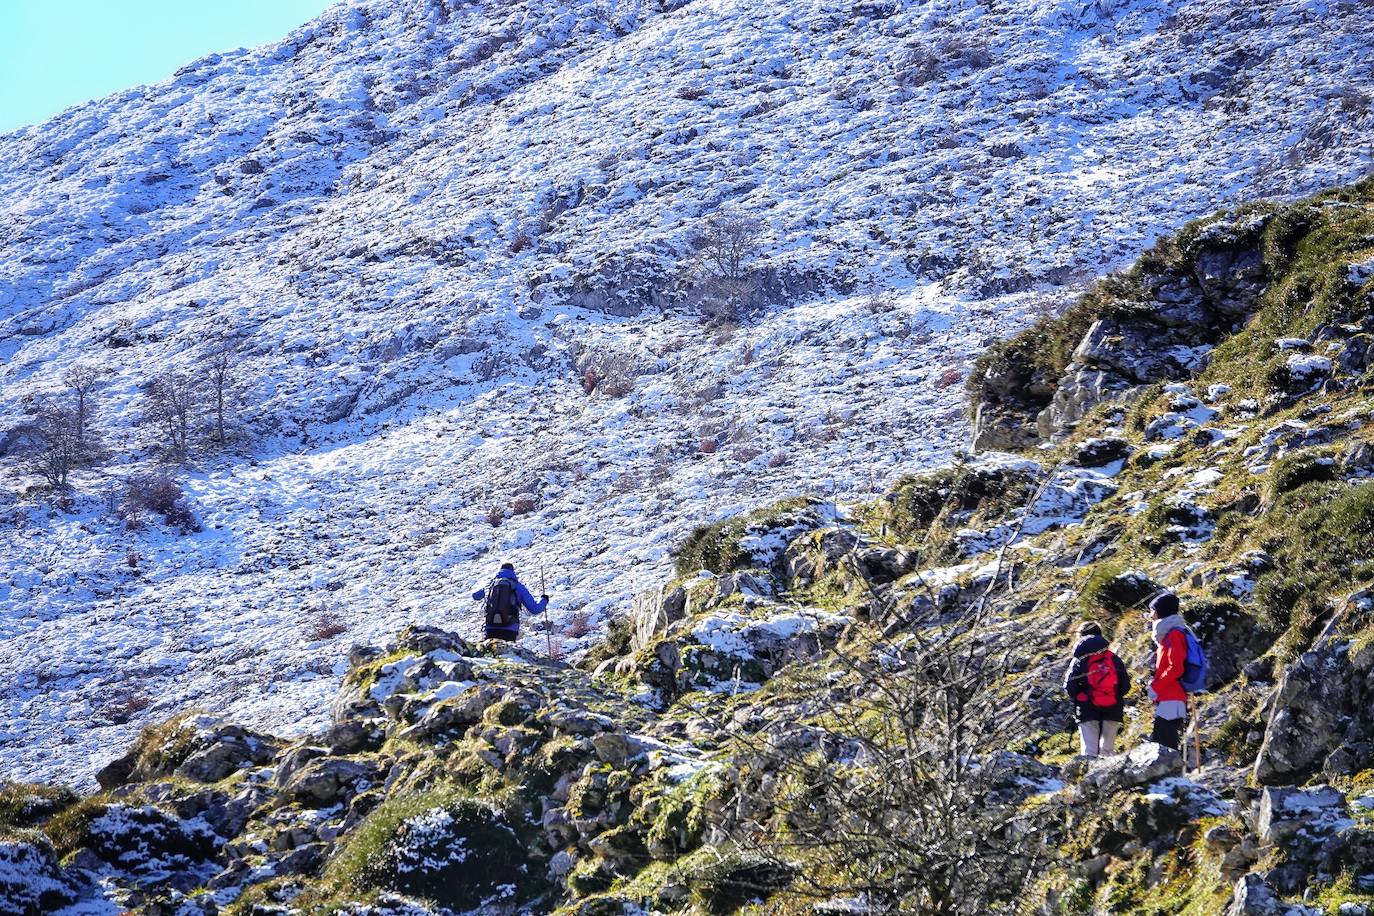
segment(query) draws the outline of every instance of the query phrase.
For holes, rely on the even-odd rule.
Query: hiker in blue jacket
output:
[[[519,610],[522,605],[533,614],[541,614],[546,608],[550,598],[545,593],[537,602],[526,587],[518,581],[513,564],[503,563],[497,575],[487,587],[475,591],[472,596],[474,601],[483,601],[485,617],[484,630],[486,638],[515,641],[519,634]]]

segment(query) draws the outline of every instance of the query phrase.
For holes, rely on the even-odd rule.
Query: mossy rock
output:
[[[382,890],[416,896],[462,912],[495,901],[514,903],[532,897],[541,882],[525,844],[497,809],[476,800],[441,790],[389,800],[371,813],[355,831],[325,877],[350,892]]]
[[[730,914],[754,900],[764,900],[791,883],[796,873],[793,867],[780,861],[746,853],[730,852],[713,862],[700,866],[685,876],[693,901],[705,912],[711,914]]]
[[[1279,459],[1273,466],[1269,474],[1266,502],[1271,503],[1279,497],[1309,483],[1316,482],[1328,482],[1336,478],[1337,466],[1334,457],[1324,452],[1303,452]]]
[[[795,497],[751,513],[700,526],[693,530],[675,552],[676,571],[679,576],[688,576],[702,569],[721,575],[755,565],[757,558],[743,543],[746,536],[786,529],[797,529],[794,535],[807,528],[814,528],[822,523],[817,513],[808,511],[820,506],[820,500],[812,497]],[[785,543],[778,544],[779,552]]]
[[[1101,612],[1110,617],[1119,616],[1129,610],[1143,606],[1152,595],[1160,591],[1161,587],[1143,572],[1136,570],[1124,570],[1114,564],[1104,563],[1095,568],[1079,593],[1079,603],[1083,610],[1092,613]]]

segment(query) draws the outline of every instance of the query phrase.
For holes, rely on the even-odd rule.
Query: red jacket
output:
[[[1187,701],[1187,694],[1179,681],[1184,674],[1187,655],[1187,644],[1185,634],[1181,628],[1173,628],[1166,633],[1157,649],[1155,672],[1151,685],[1154,692],[1156,702],[1171,701]]]

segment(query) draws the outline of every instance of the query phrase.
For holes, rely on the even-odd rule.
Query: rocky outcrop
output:
[[[1271,278],[1261,247],[1269,216],[1252,214],[1234,218],[1221,218],[1167,243],[1173,247],[1146,258],[1121,279],[1107,282],[1066,315],[1050,323],[1039,335],[989,352],[970,384],[975,396],[973,450],[1021,450],[1074,429],[1098,404],[1126,400],[1149,383],[1190,378],[1206,366],[1211,349],[1252,315]],[[1059,346],[1069,350],[1061,365],[1054,357]]]
[[[1286,669],[1272,698],[1264,739],[1254,766],[1255,778],[1266,784],[1296,781],[1319,770],[1331,775],[1350,774],[1374,767],[1374,642],[1366,639],[1352,642],[1333,638],[1302,655]]]

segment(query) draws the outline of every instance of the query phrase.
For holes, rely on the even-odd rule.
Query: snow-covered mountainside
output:
[[[0,758],[11,775],[83,781],[142,724],[196,704],[281,733],[322,723],[348,641],[380,641],[407,621],[472,623],[470,592],[507,558],[535,585],[544,566],[558,629],[578,633],[663,576],[669,550],[692,525],[797,491],[852,498],[949,453],[965,439],[958,376],[978,350],[1187,219],[1244,197],[1292,194],[1355,178],[1369,170],[1373,42],[1362,2],[1190,0],[823,2],[708,0],[465,3],[375,1],[340,5],[275,46],[199,60],[164,83],[92,103],[0,140],[0,438],[24,421],[26,396],[61,390],[64,373],[83,363],[111,372],[94,397],[110,460],[75,477],[71,500],[54,500],[11,472],[0,486]],[[203,531],[131,530],[110,510],[127,479],[152,465],[140,386],[170,367],[200,374],[205,346],[227,339],[243,386],[233,447],[199,451],[178,471]],[[758,305],[737,327],[700,319],[693,242],[721,212],[758,220],[758,252],[746,265]]]

